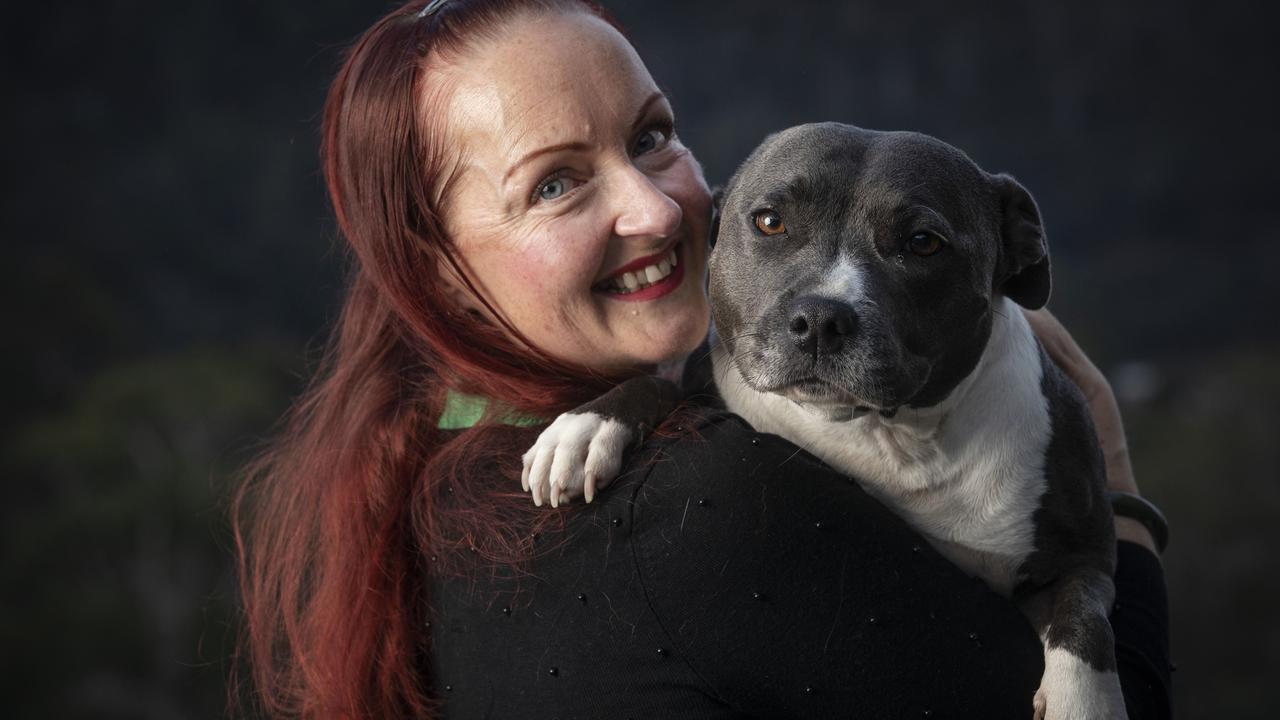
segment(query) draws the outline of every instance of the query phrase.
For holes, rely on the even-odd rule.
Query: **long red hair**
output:
[[[358,39],[348,53],[325,102],[322,139],[324,173],[339,226],[353,253],[345,304],[317,374],[287,416],[276,442],[247,469],[232,510],[245,619],[239,655],[252,677],[252,692],[232,691],[270,717],[432,717],[425,577],[443,569],[436,561],[460,547],[492,563],[517,563],[529,554],[534,532],[563,520],[563,513],[533,509],[518,492],[518,456],[532,437],[484,424],[458,435],[436,429],[450,388],[484,395],[519,413],[547,416],[572,408],[616,381],[555,360],[532,349],[510,325],[499,327],[455,306],[441,277],[448,266],[464,278],[432,201],[444,189],[442,131],[421,104],[429,85],[427,60],[432,54],[464,50],[474,39],[499,32],[512,17],[524,12],[587,11],[614,23],[596,4],[582,0],[448,0],[424,15],[425,0],[417,0],[386,15]]]

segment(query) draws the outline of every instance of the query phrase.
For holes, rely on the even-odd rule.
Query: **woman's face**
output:
[[[629,43],[608,24],[585,13],[528,15],[511,21],[496,40],[486,40],[432,68],[444,117],[455,172],[441,203],[445,224],[467,274],[486,299],[538,348],[560,359],[603,370],[632,369],[680,357],[694,349],[707,333],[709,313],[703,285],[711,201],[699,164],[674,135],[672,109]],[[472,308],[477,304],[460,292],[460,301]]]

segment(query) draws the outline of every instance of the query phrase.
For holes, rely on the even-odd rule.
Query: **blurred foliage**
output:
[[[1,672],[11,689],[6,704],[8,717],[72,718],[184,717],[197,708],[222,708],[233,630],[234,587],[229,564],[231,546],[225,513],[229,479],[248,456],[252,435],[262,435],[280,412],[296,384],[280,370],[294,349],[247,347],[235,349],[199,348],[104,369],[64,411],[30,421],[2,448],[5,477],[20,478],[19,503],[4,510],[3,601],[5,657]]]
[[[6,329],[0,369],[9,380],[0,413],[0,470],[7,486],[0,571],[0,680],[8,717],[207,718],[222,716],[236,604],[225,508],[232,476],[306,379],[307,347],[321,337],[337,306],[342,268],[317,166],[317,115],[343,46],[390,5],[319,0],[300,4],[243,0],[198,5],[71,1],[15,4],[0,27],[1,72],[12,92],[0,233],[13,264],[0,317]],[[1122,396],[1140,482],[1169,515],[1175,533],[1166,561],[1173,612],[1177,702],[1183,717],[1269,718],[1268,682],[1280,669],[1280,594],[1269,549],[1277,546],[1280,325],[1270,319],[1280,255],[1278,208],[1271,196],[1280,155],[1274,85],[1276,8],[1244,1],[1034,4],[997,0],[978,7],[942,2],[689,3],[682,0],[607,0],[676,108],[680,133],[717,184],[767,132],[814,119],[929,132],[962,147],[987,169],[1013,172],[1033,191],[1047,220],[1055,268],[1054,309],[1113,378]]]
[[[1160,388],[1149,402],[1124,408],[1135,467],[1142,490],[1165,511],[1173,531],[1166,560],[1172,615],[1172,643],[1179,670],[1174,678],[1178,707],[1182,717],[1264,717],[1269,715],[1269,692],[1280,664],[1280,588],[1275,551],[1280,544],[1280,441],[1280,373],[1280,346],[1229,349],[1207,358],[1180,362],[1158,372]]]

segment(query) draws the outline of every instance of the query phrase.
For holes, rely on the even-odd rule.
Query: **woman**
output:
[[[392,11],[357,41],[332,88],[324,118],[325,171],[338,220],[356,255],[348,296],[326,361],[274,448],[255,465],[236,506],[248,654],[262,706],[271,715],[317,717],[743,717],[751,715],[1025,715],[1040,672],[1039,643],[1012,605],[959,573],[857,487],[775,437],[759,436],[733,417],[693,411],[669,422],[665,433],[630,461],[629,471],[591,506],[538,510],[517,492],[521,454],[536,436],[539,420],[576,406],[624,378],[680,361],[706,337],[709,309],[702,289],[711,199],[698,164],[675,136],[671,108],[634,52],[600,9],[582,0],[435,0]],[[1121,558],[1120,599],[1140,612],[1137,622],[1116,617],[1122,663],[1132,642],[1125,682],[1131,703],[1160,703],[1164,695],[1162,583],[1154,556],[1133,545]],[[1118,424],[1104,441],[1117,446],[1112,483],[1128,468]]]

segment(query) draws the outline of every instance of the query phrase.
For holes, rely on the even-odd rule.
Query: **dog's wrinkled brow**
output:
[[[763,200],[770,205],[780,205],[798,203],[817,202],[820,198],[821,192],[810,179],[801,177],[793,179],[770,191],[763,196]]]
[[[930,206],[918,202],[914,202],[899,207],[896,214],[900,217],[907,218],[913,218],[927,220],[942,227],[949,227],[946,217]]]

